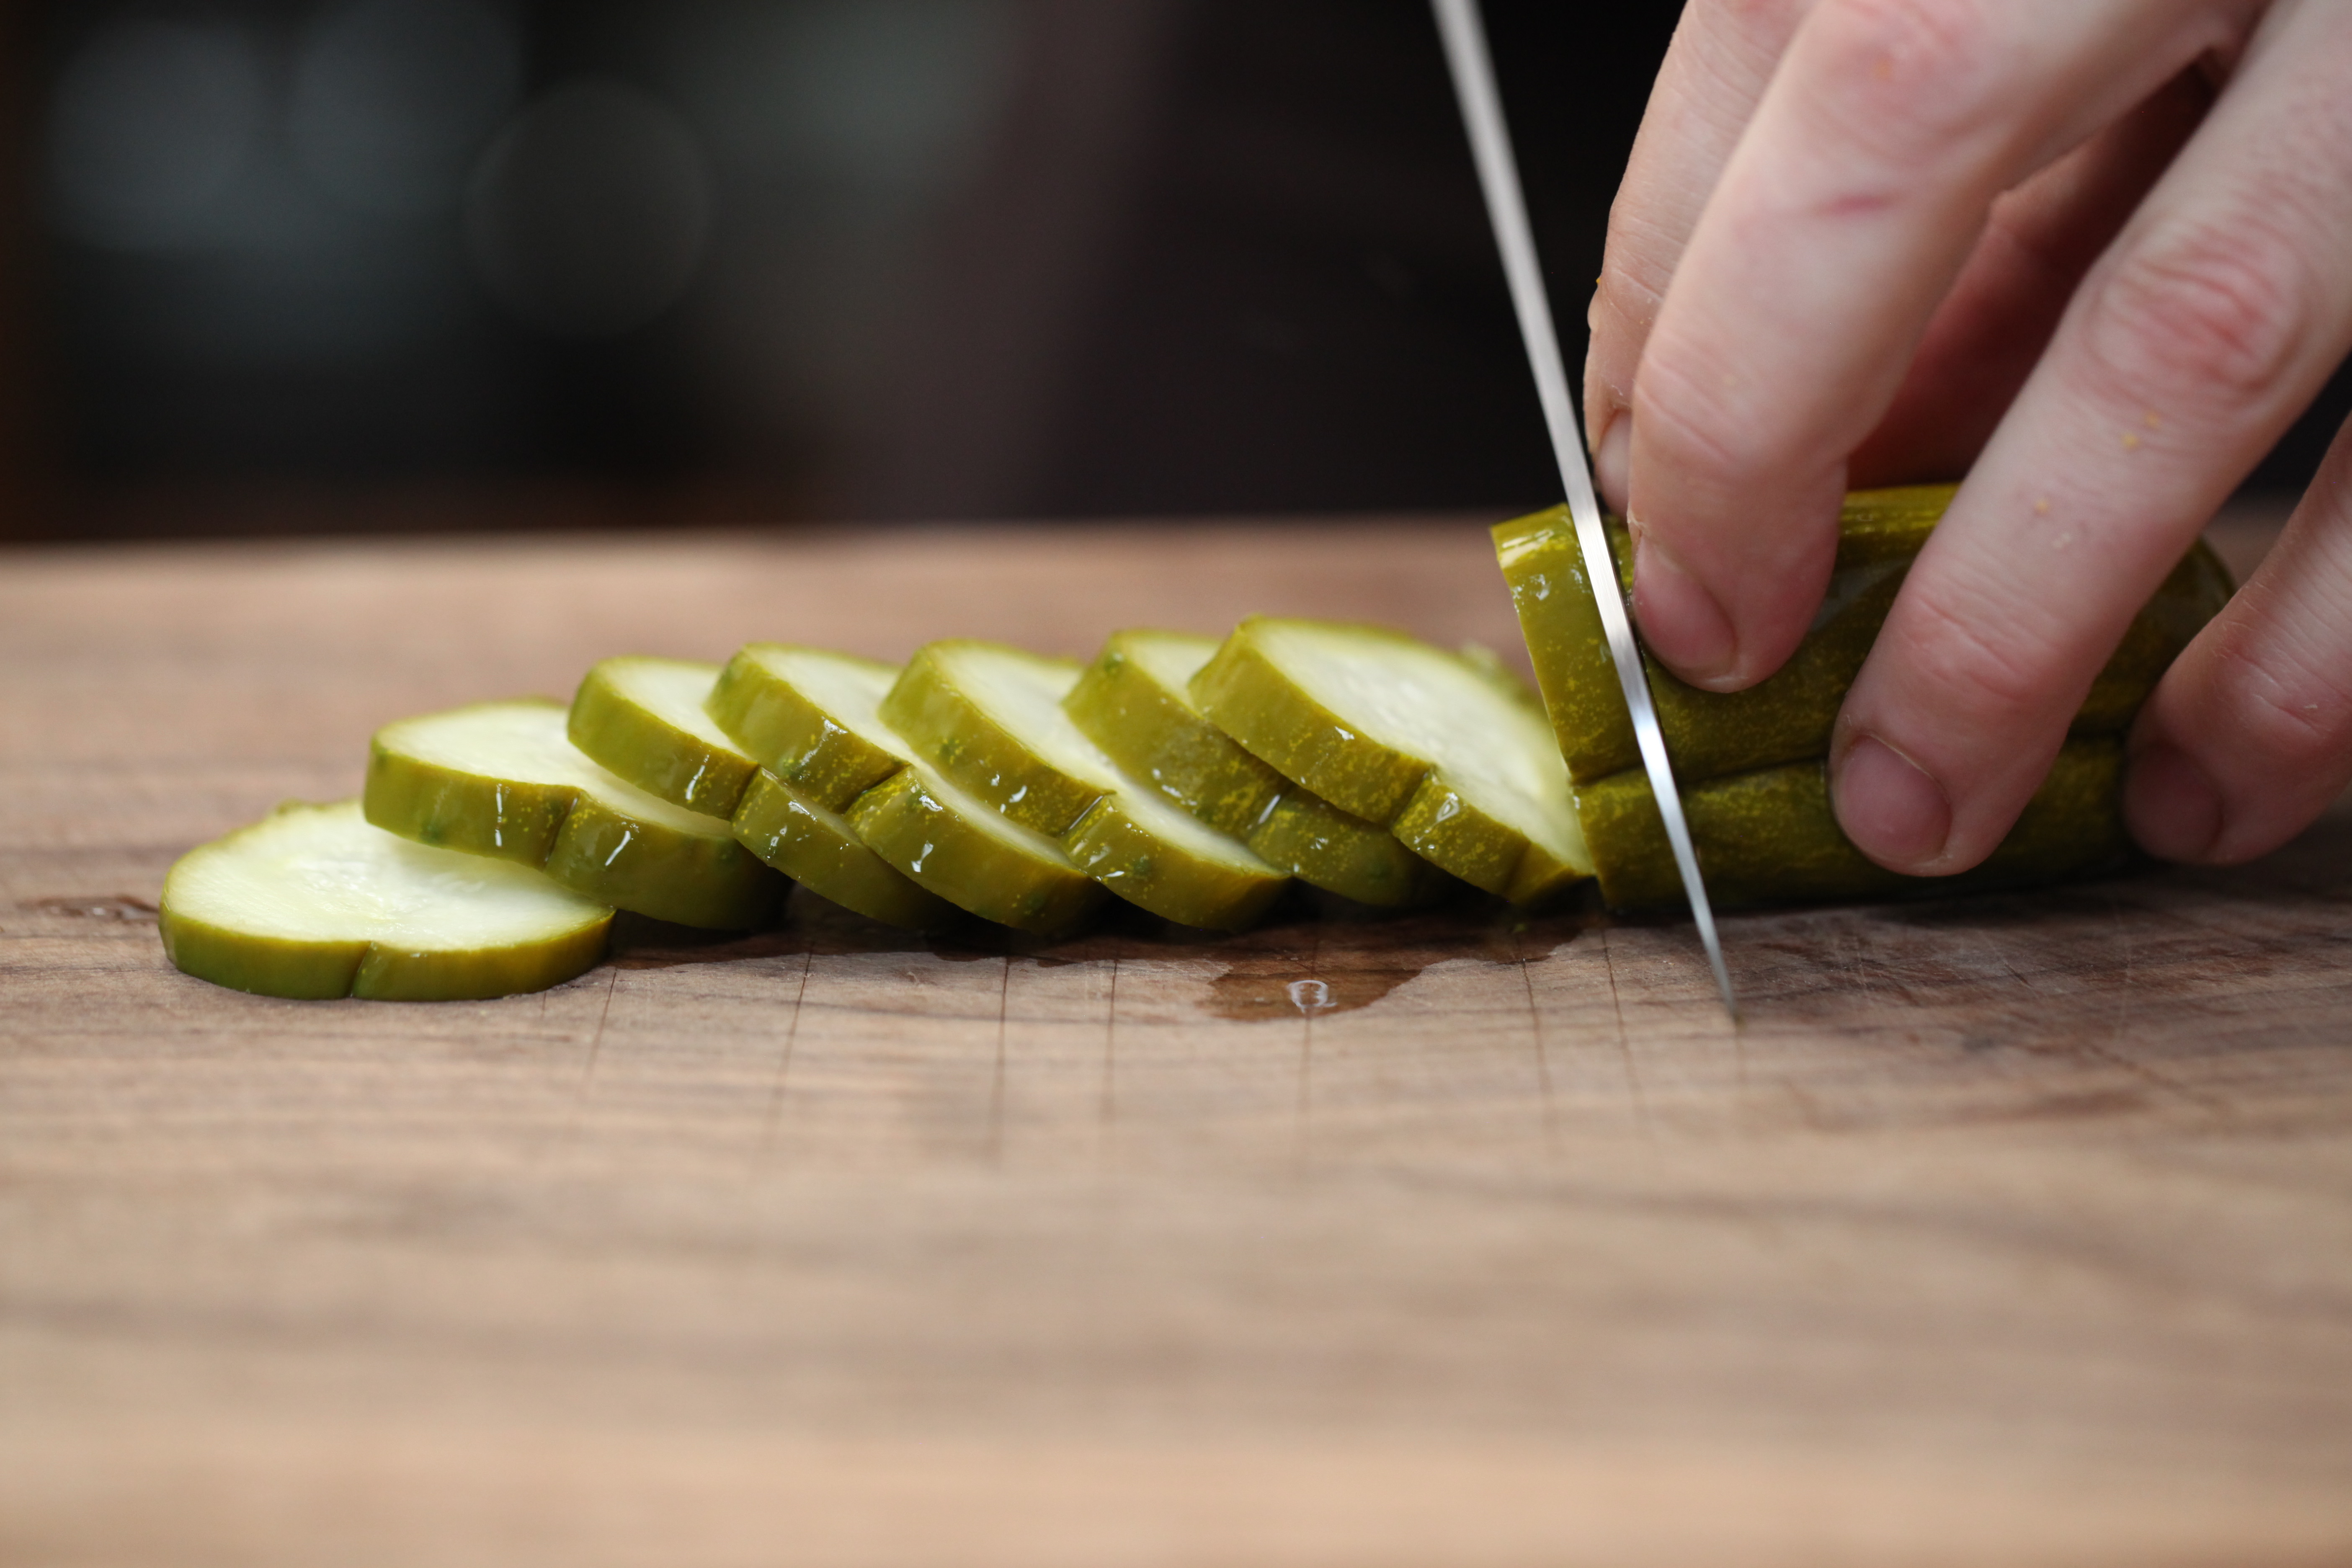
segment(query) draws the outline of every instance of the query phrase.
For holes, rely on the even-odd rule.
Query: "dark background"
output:
[[[1528,508],[1557,488],[1424,0],[228,0],[14,8],[11,199],[23,216],[5,277],[6,522],[13,537],[762,521]],[[1611,198],[1677,7],[1488,0],[1489,21],[1563,330],[1578,335]],[[2253,479],[2258,489],[2299,487],[2352,396],[2341,375],[2327,402]]]

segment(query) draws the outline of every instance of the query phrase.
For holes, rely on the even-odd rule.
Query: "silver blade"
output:
[[[1665,826],[1687,898],[1727,1011],[1737,1020],[1736,1000],[1634,636],[1617,584],[1527,216],[1514,155],[1502,111],[1476,0],[1432,0],[1485,196],[1586,569],[1631,715],[1643,762]]]

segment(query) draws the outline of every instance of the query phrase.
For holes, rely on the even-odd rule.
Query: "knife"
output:
[[[1612,562],[1524,203],[1522,191],[1476,0],[1432,0],[1492,224],[1585,566],[1654,798],[1662,816],[1696,924],[1728,1015],[1738,1020],[1737,1003],[1639,651]]]

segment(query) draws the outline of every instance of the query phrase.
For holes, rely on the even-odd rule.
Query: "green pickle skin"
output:
[[[1252,623],[1247,621],[1193,678],[1192,692],[1202,711],[1230,736],[1286,776],[1349,814],[1374,822],[1390,823],[1405,805],[1429,773],[1429,763],[1384,746],[1368,745],[1336,714],[1304,691],[1246,635]],[[1399,635],[1382,627],[1364,626],[1366,634],[1393,637]]]
[[[782,644],[753,643],[739,650],[723,668],[705,708],[711,719],[760,764],[811,799],[838,813],[864,792],[900,771],[902,760],[838,724],[791,684],[768,670],[764,657],[802,651]],[[877,672],[896,673],[896,666],[827,651],[824,658],[864,664]]]
[[[782,900],[786,885],[714,819],[711,834],[692,837],[662,827],[648,833],[640,822],[573,785],[516,784],[427,763],[386,747],[379,736],[373,743],[362,800],[368,822],[421,843],[502,858],[542,869],[561,883],[590,898],[646,916],[705,929],[746,930],[764,924]]]
[[[909,880],[858,839],[846,819],[761,768],[745,791],[731,825],[735,837],[766,864],[832,902],[873,920],[907,930],[933,931],[954,923],[959,914],[952,905]]]
[[[881,719],[919,755],[961,786],[1014,822],[1054,838],[1064,835],[1103,793],[1099,787],[1035,764],[1026,745],[1006,731],[981,706],[968,699],[942,665],[962,641],[951,638],[918,648],[879,709]],[[1066,669],[1073,679],[1080,671],[1074,662],[1023,654],[1039,663]]]
[[[1151,784],[1211,826],[1234,837],[1245,837],[1291,785],[1276,770],[1239,746],[1159,683],[1120,649],[1124,633],[1116,635],[1063,701],[1076,726],[1129,773]]]
[[[938,802],[919,767],[908,767],[858,796],[846,814],[859,838],[890,864],[955,905],[981,918],[1038,935],[1056,937],[1074,933],[1093,917],[1111,896],[1103,885],[1071,864],[1010,856],[979,829],[960,826]]]
[[[2112,736],[2068,741],[2012,830],[1984,863],[1953,877],[1913,878],[1881,868],[1851,845],[1834,821],[1824,762],[1811,759],[1706,781],[1683,790],[1685,816],[1710,900],[1722,906],[1971,891],[2021,886],[2121,865],[2130,851],[2119,808],[2123,743]],[[1679,903],[1684,892],[1648,778],[1636,769],[1579,789],[1579,802],[1603,897],[1613,908],[1638,909]]]
[[[1173,635],[1124,632],[1113,636],[1063,702],[1073,721],[1118,765],[1213,827],[1240,839],[1261,858],[1322,889],[1373,908],[1401,908],[1432,901],[1454,887],[1454,879],[1412,851],[1383,826],[1356,816],[1292,783],[1216,727],[1183,696],[1167,689],[1123,650],[1127,638]],[[1213,650],[1218,639],[1201,638]]]
[[[591,969],[605,953],[611,919],[580,927],[559,941],[478,952],[406,952],[367,941],[311,941],[258,937],[166,910],[159,921],[167,958],[186,973],[228,988],[262,995],[298,1000],[352,998],[401,1001],[482,1000],[548,989]]]
[[[608,668],[623,660],[604,660],[592,668],[578,689],[568,716],[567,737],[585,754],[629,782],[683,808],[723,818],[732,816],[756,769],[742,757],[713,747],[660,720],[618,690]]]
[[[1915,879],[1887,871],[1860,855],[1835,824],[1823,763],[1837,714],[1914,560],[1958,488],[1941,484],[1850,493],[1843,509],[1837,561],[1816,623],[1781,671],[1741,693],[1712,694],[1684,684],[1644,654],[1644,668],[1711,899],[1721,905],[2015,886],[2120,862],[2129,847],[2120,817],[2121,736],[2165,669],[2233,591],[2228,572],[2202,542],[2189,552],[2131,624],[2090,690],[2049,777],[2011,834],[1979,868],[1957,878]],[[1496,526],[1494,539],[1570,776],[1604,900],[1621,909],[1679,902],[1683,895],[1566,510],[1558,508]],[[1622,521],[1606,520],[1621,594],[1630,595],[1630,551]]]

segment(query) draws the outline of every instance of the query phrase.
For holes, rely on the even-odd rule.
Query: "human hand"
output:
[[[1601,492],[1633,522],[1635,611],[1651,651],[1695,685],[1738,690],[1780,668],[1821,604],[1846,488],[1969,473],[1908,580],[1843,710],[1830,761],[1840,823],[1864,853],[1895,870],[1939,875],[1972,867],[2000,841],[2049,767],[2074,712],[2132,616],[2352,345],[2352,4],[2309,0],[1693,0],[1678,26],[1612,216],[1605,269],[1593,303],[1584,407]],[[2135,726],[2125,810],[2142,846],[2172,859],[2235,862],[2283,844],[2352,780],[2352,426],[2346,429],[2264,566],[2169,671]]]

